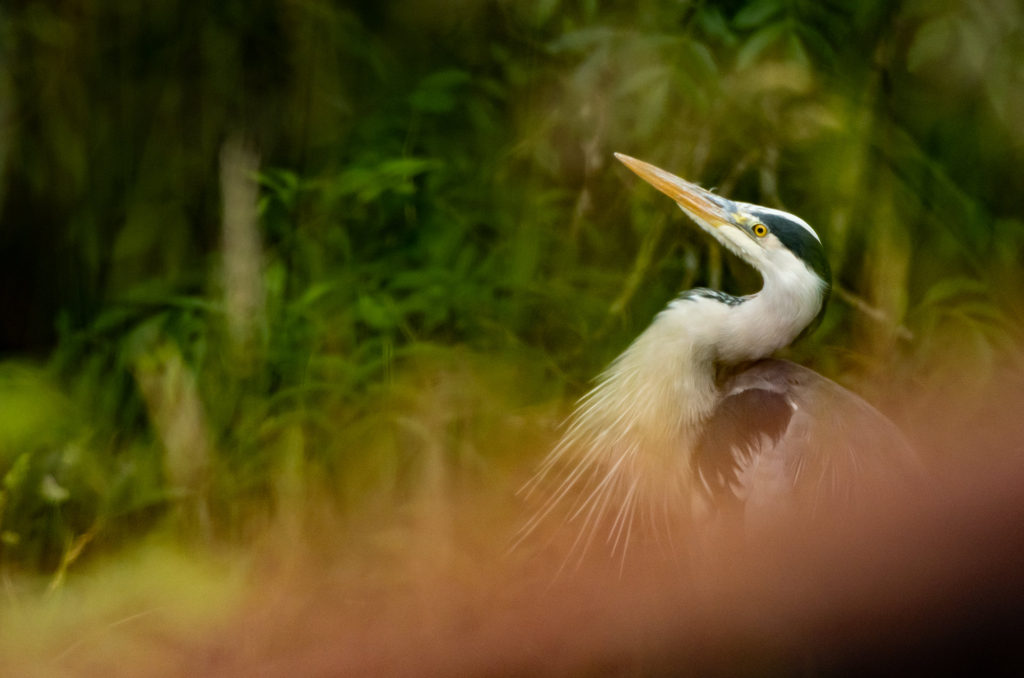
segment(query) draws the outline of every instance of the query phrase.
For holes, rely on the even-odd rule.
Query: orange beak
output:
[[[699,186],[674,175],[653,165],[620,153],[615,153],[614,156],[640,177],[677,202],[682,209],[700,224],[716,228],[727,225],[736,225],[730,215],[735,211],[731,202]]]

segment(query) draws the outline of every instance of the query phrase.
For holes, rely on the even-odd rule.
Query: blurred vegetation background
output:
[[[240,540],[316,495],[350,517],[386,507],[440,502],[455,487],[507,487],[541,455],[565,407],[678,290],[699,284],[750,293],[759,280],[693,229],[669,202],[613,162],[612,151],[629,153],[735,198],[791,210],[816,226],[831,257],[837,288],[824,324],[789,354],[885,405],[912,391],[924,411],[937,388],[980,389],[1001,370],[1020,370],[1024,229],[1024,8],[1014,0],[675,0],[391,0],[262,0],[53,3],[10,0],[0,12],[0,570],[44,573],[55,587],[82,555],[115,549],[169,526],[188,538]]]

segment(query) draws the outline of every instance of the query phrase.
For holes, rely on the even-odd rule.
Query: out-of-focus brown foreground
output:
[[[1024,435],[1024,392],[1016,384],[998,389],[968,418],[934,410],[917,438],[963,451],[949,461],[935,460],[934,477],[913,493],[894,494],[856,513],[837,514],[815,523],[783,524],[743,538],[728,529],[677,541],[675,552],[663,545],[633,544],[624,560],[595,550],[581,562],[565,557],[572,534],[542,536],[509,552],[508,544],[524,509],[508,488],[451,500],[438,521],[422,513],[338,536],[328,515],[301,536],[287,527],[255,549],[240,593],[213,623],[192,629],[162,625],[159,611],[136,619],[129,608],[106,629],[73,629],[63,651],[12,666],[24,675],[117,676],[304,676],[819,675],[906,674],[925,669],[977,673],[1024,670],[1024,645],[1019,641],[1024,612]],[[124,637],[133,638],[131,653],[115,649]]]

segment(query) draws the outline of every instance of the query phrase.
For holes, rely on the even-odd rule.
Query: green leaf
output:
[[[454,90],[472,79],[467,72],[456,69],[450,69],[433,73],[422,80],[415,91],[410,95],[409,100],[410,105],[414,110],[426,113],[445,113],[455,109],[458,99]]]
[[[739,69],[747,68],[760,58],[763,52],[776,43],[783,37],[787,29],[786,24],[781,22],[768,25],[754,33],[745,43],[737,55],[736,62]]]
[[[16,492],[24,483],[28,475],[30,466],[31,456],[29,453],[21,453],[15,460],[11,467],[3,477],[3,482],[4,488],[10,492]]]
[[[702,30],[710,37],[718,39],[728,45],[733,45],[736,41],[736,37],[722,13],[721,10],[709,4],[703,4],[698,11],[697,21]]]
[[[368,326],[376,330],[389,331],[396,329],[399,325],[400,315],[394,302],[389,296],[379,295],[361,295],[357,302],[357,311],[360,319]]]
[[[384,193],[392,192],[401,195],[411,195],[416,191],[412,178],[441,166],[440,162],[434,159],[411,157],[384,159],[375,165],[351,167],[340,173],[330,185],[327,192],[336,196],[354,196],[362,205],[376,201]]]
[[[688,41],[686,45],[686,50],[689,56],[688,62],[691,70],[697,77],[709,80],[718,76],[718,68],[713,55],[708,47],[703,43],[695,41]]]
[[[534,7],[533,18],[537,25],[542,25],[548,21],[554,15],[560,4],[560,0],[533,0]]]
[[[740,29],[749,29],[761,26],[782,12],[783,8],[783,3],[779,0],[755,0],[738,12],[734,18],[733,22],[736,27]]]
[[[907,69],[912,73],[918,72],[923,66],[938,60],[949,53],[950,47],[955,36],[955,25],[952,19],[944,15],[923,25],[914,37],[907,54]]]
[[[790,33],[787,42],[787,49],[790,59],[801,65],[809,68],[811,65],[811,60],[803,44],[798,35],[794,33]]]

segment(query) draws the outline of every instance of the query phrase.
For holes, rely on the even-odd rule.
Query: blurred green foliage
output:
[[[824,373],[869,386],[873,375],[889,374],[923,390],[942,378],[981,383],[1001,365],[1019,369],[1024,187],[1024,10],[1013,0],[865,1],[774,0],[597,2],[593,0],[397,0],[393,2],[97,2],[86,3],[9,2],[0,7],[0,330],[6,360],[0,367],[0,556],[5,565],[61,573],[89,543],[119,545],[167,519],[207,535],[243,535],[255,514],[272,513],[315,486],[347,508],[380,492],[407,493],[410,473],[483,476],[502,464],[494,439],[522,433],[524,411],[573,396],[681,288],[704,284],[751,292],[758,279],[703,238],[665,200],[612,162],[612,151],[627,152],[742,200],[782,207],[806,218],[823,235],[839,288],[823,326],[791,353]],[[222,226],[230,208],[220,199],[231,181],[258,184],[258,279],[232,279]],[[259,163],[233,178],[221,173],[224,146],[241,138]],[[232,336],[230,293],[254,297],[251,338]]]

